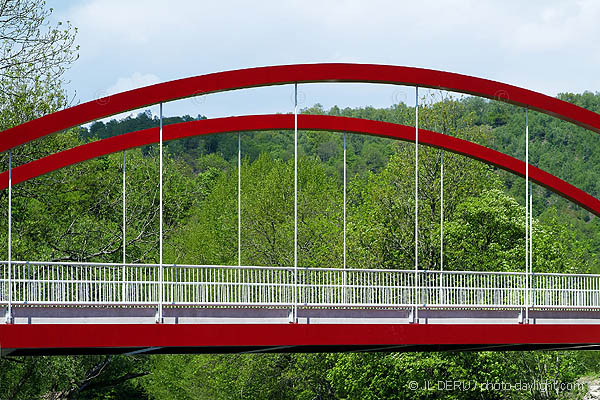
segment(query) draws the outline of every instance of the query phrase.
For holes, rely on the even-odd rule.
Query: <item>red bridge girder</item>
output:
[[[333,82],[358,82],[414,86],[447,90],[498,100],[545,113],[573,123],[600,134],[600,115],[567,102],[533,91],[500,82],[453,73],[419,68],[383,65],[365,64],[328,63],[326,64],[305,64],[261,67],[221,72],[171,81],[124,92],[81,104],[59,111],[0,132],[0,153],[44,136],[81,124],[127,111],[159,103],[195,96],[238,89],[296,83]]]
[[[13,185],[55,170],[87,160],[120,151],[159,142],[159,128],[151,128],[116,136],[87,144],[47,156],[13,169],[12,175]],[[192,136],[241,131],[294,130],[294,116],[289,114],[272,114],[221,118],[193,121],[163,126],[163,137],[165,141],[179,139]],[[415,142],[415,127],[364,119],[319,115],[298,115],[298,125],[301,130],[347,132],[372,135],[410,142]],[[525,176],[525,163],[511,156],[465,140],[427,130],[419,129],[419,144],[436,147],[473,158],[505,170],[519,176]],[[530,179],[540,185],[583,207],[596,215],[600,216],[600,201],[578,188],[536,167],[529,165]],[[0,191],[8,186],[8,172],[3,172],[0,176]]]
[[[82,354],[125,353],[142,349],[156,353],[223,353],[267,351],[289,352],[370,350],[375,351],[473,350],[542,349],[600,349],[600,325],[476,324],[140,324],[50,324],[46,325],[8,324],[0,326],[0,340],[2,352],[14,355],[57,354]]]

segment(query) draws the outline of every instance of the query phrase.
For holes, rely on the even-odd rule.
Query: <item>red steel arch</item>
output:
[[[246,88],[297,83],[328,82],[358,82],[392,84],[441,89],[495,99],[545,113],[573,123],[600,134],[600,115],[567,102],[533,91],[500,82],[453,73],[427,69],[397,66],[365,64],[326,63],[328,64],[307,64],[261,67],[221,72],[171,81],[124,92],[62,110],[0,132],[0,153],[49,134],[94,120],[127,111],[159,103],[205,94]]]
[[[52,171],[90,159],[132,148],[159,142],[159,131],[157,127],[116,136],[86,144],[39,159],[13,169],[12,175],[13,185]],[[242,116],[193,121],[163,126],[163,138],[167,141],[192,136],[241,131],[294,130],[294,115],[282,114]],[[410,142],[415,142],[415,127],[385,122],[354,118],[319,115],[298,115],[298,125],[302,130],[347,132],[372,135]],[[439,148],[470,157],[500,168],[519,176],[525,176],[525,163],[513,157],[471,142],[432,131],[421,129],[419,133],[419,143]],[[529,169],[530,179],[540,185],[579,205],[600,217],[600,200],[549,173],[530,165]],[[8,186],[8,172],[3,172],[0,176],[0,191]]]

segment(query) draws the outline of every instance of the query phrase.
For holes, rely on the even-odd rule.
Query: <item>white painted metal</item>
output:
[[[415,271],[419,270],[418,269],[418,181],[418,160],[419,138],[419,118],[418,114],[419,108],[418,87],[416,87],[416,91],[415,120],[415,231],[414,235],[415,239],[415,261]]]
[[[122,168],[122,231],[122,262],[124,266],[126,262],[126,158],[125,151],[123,151]],[[123,293],[122,294],[123,298],[126,298],[126,285],[124,284],[122,289]],[[125,278],[125,267],[123,267],[122,275],[123,281]]]
[[[529,274],[529,225],[529,217],[530,213],[529,206],[529,137],[528,110],[526,107],[526,124],[525,147],[525,186],[526,190],[525,197],[525,270],[527,277]],[[525,308],[525,322],[528,323],[529,301],[530,303],[529,294],[529,277],[526,280],[527,289],[526,287]]]
[[[532,199],[533,195],[532,190],[532,184],[530,181],[529,192],[529,251],[529,262],[530,278],[533,277],[533,247],[532,243],[533,239],[533,216]],[[532,306],[531,290],[533,287],[533,280],[529,279],[529,288],[528,299],[529,303],[528,305]]]
[[[238,266],[241,266],[241,133],[238,132]]]
[[[416,86],[415,89],[415,160],[415,215],[414,238],[415,242],[414,257],[415,278],[414,282],[415,288],[414,293],[415,299],[417,298],[418,290],[417,291],[418,265],[418,180],[418,160],[419,138],[419,118],[418,113],[419,109],[418,86]],[[418,309],[415,305],[413,316],[414,322],[418,321]],[[415,300],[416,304],[420,302]]]
[[[162,303],[177,306],[271,306],[293,307],[296,302],[296,287],[304,307],[369,307],[430,309],[452,308],[521,309],[528,289],[526,272],[431,271],[323,268],[304,268],[300,271],[289,267],[280,267],[142,264],[33,262],[13,261],[13,305],[76,306],[120,305],[139,306],[156,306]],[[532,280],[531,297],[531,309],[557,309],[600,310],[600,275],[537,273],[528,277]],[[0,286],[6,288],[8,281],[8,261],[0,261],[1,277]],[[164,275],[162,299],[160,273],[164,268]],[[4,292],[0,303],[8,303],[8,296]],[[123,298],[123,285],[128,287],[128,295]]]
[[[444,156],[443,158],[444,153],[441,149],[440,180],[440,270],[443,271],[444,261],[443,257],[444,255],[444,233],[443,229],[444,225]]]
[[[347,192],[347,143],[346,132],[344,132],[343,145],[343,268],[345,269],[347,265],[347,261],[346,232],[346,214]]]
[[[530,182],[529,189],[529,217],[530,215],[529,222],[529,262],[530,274],[533,274],[533,247],[532,243],[533,239],[533,200],[532,202],[533,195],[532,182]]]
[[[444,225],[444,164],[443,157],[444,153],[442,149],[440,152],[440,271],[443,271],[444,267],[444,233],[443,229]],[[445,299],[445,295],[442,289],[440,289],[440,296]],[[442,283],[440,279],[440,286]]]
[[[159,269],[158,300],[157,321],[159,323],[163,321],[163,299],[164,295],[163,290],[164,275],[163,258],[163,104],[160,102],[160,115],[159,138],[159,165],[159,198],[160,196],[159,205]]]
[[[8,259],[8,301],[5,319],[6,323],[12,323],[12,313],[13,291],[13,286],[12,277],[13,273],[12,268],[12,150],[9,150],[9,162],[8,171],[9,175],[8,180],[8,255],[7,253]]]
[[[292,318],[293,322],[297,322],[298,292],[298,273],[297,269],[298,265],[298,195],[297,197],[298,189],[298,114],[297,83],[295,83],[294,88],[294,285],[295,285],[294,289]]]
[[[123,157],[122,164],[122,239],[123,243],[122,255],[123,264],[127,263],[126,262],[126,157],[124,150],[122,156]]]
[[[347,134],[348,133],[344,132],[343,143],[343,269],[346,270],[347,266],[347,254],[346,231],[346,217],[347,195]],[[348,273],[344,272],[343,279],[343,285],[346,286],[347,284],[347,274]],[[344,300],[345,302],[347,293],[343,291]]]

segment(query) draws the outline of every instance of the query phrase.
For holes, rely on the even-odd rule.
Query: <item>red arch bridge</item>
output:
[[[498,82],[441,71],[394,66],[355,64],[307,64],[235,70],[183,79],[132,90],[69,108],[0,132],[0,151],[9,153],[9,169],[0,175],[0,189],[8,190],[8,260],[0,262],[0,305],[4,310],[5,324],[0,325],[0,354],[56,354],[166,352],[243,352],[376,350],[380,351],[504,349],[597,349],[600,345],[600,275],[533,273],[531,266],[531,222],[527,223],[525,263],[520,272],[429,271],[420,269],[415,255],[415,265],[392,270],[352,269],[345,264],[337,268],[305,268],[297,263],[297,221],[296,217],[294,265],[288,267],[191,265],[166,265],[162,258],[162,142],[191,136],[243,131],[294,130],[296,151],[298,129],[336,132],[345,133],[375,135],[425,145],[471,157],[525,178],[527,221],[531,221],[529,182],[535,182],[599,216],[600,201],[570,184],[528,163],[528,118],[524,119],[526,162],[485,147],[440,133],[418,128],[418,87],[441,89],[483,97],[542,112],[600,134],[600,115],[568,103],[536,92]],[[125,262],[114,264],[12,260],[12,186],[52,171],[101,156],[155,143],[160,143],[160,255],[158,264],[129,264]],[[162,126],[162,104],[177,99],[251,87],[293,84],[297,96],[297,85],[316,82],[361,82],[411,86],[416,88],[415,127],[354,118],[297,114],[297,103],[292,115],[256,115],[202,120]],[[161,104],[160,127],[124,134],[70,149],[12,168],[12,149],[45,136],[87,122],[154,104]],[[295,190],[297,194],[297,156],[295,152]],[[415,203],[418,204],[418,181],[415,177]],[[415,206],[415,234],[418,229],[418,210]],[[414,162],[418,167],[418,150]]]

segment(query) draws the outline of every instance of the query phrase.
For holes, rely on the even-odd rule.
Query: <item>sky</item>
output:
[[[549,0],[512,1],[472,0],[437,1],[331,0],[276,1],[112,0],[47,0],[47,6],[53,8],[52,21],[69,21],[78,28],[79,58],[65,75],[68,90],[77,102],[89,101],[106,95],[155,83],[220,71],[259,66],[301,63],[344,62],[387,64],[437,69],[496,80],[552,95],[564,92],[600,91],[600,0],[569,1]],[[293,86],[286,86],[252,89],[216,94],[169,103],[164,106],[165,115],[201,114],[209,117],[293,111]],[[414,88],[383,85],[332,83],[299,85],[300,107],[307,107],[318,103],[326,107],[388,107],[398,102],[414,103]]]

